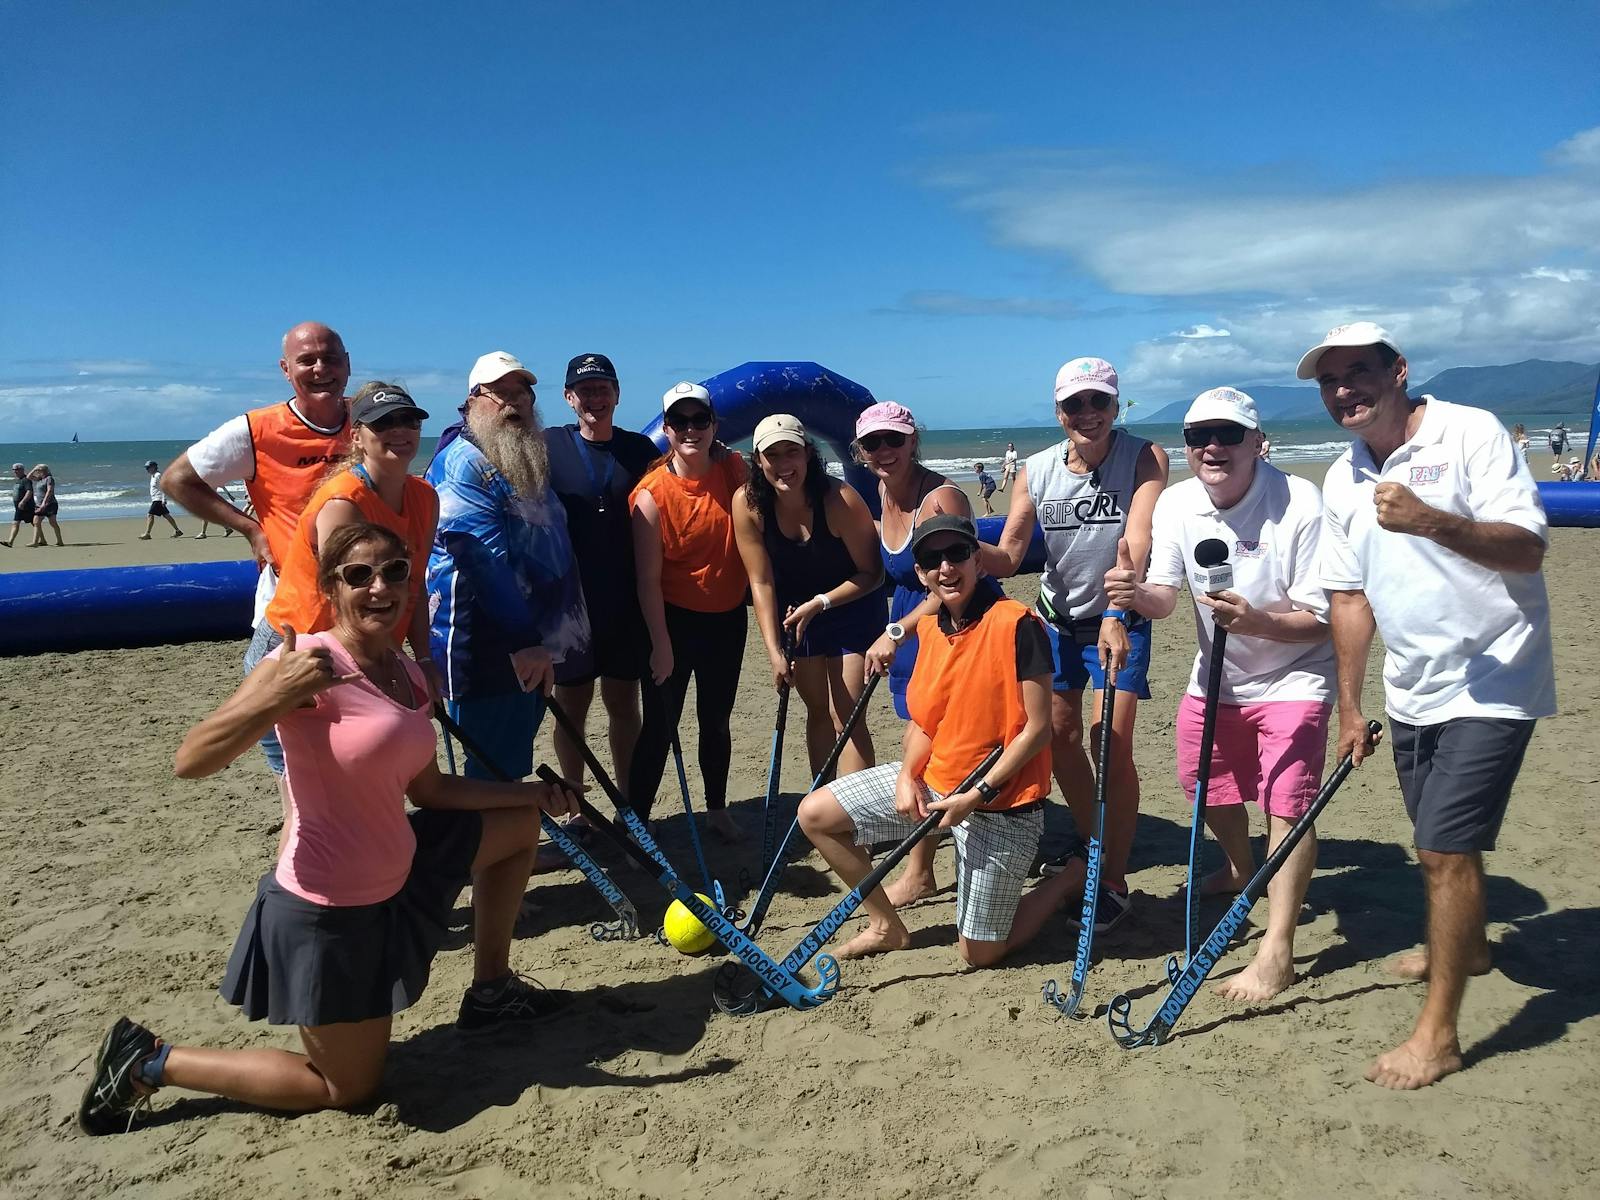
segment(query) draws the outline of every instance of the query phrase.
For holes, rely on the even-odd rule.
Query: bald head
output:
[[[306,419],[325,427],[336,427],[343,422],[343,399],[350,373],[349,358],[339,334],[327,326],[316,322],[304,322],[290,329],[283,337],[283,355],[279,366],[291,384]]]

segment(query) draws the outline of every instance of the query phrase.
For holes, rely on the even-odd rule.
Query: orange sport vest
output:
[[[336,434],[328,435],[308,425],[286,401],[249,411],[246,415],[255,463],[253,477],[244,484],[277,564],[285,563],[304,507],[327,473],[329,464],[345,457],[351,443],[348,419]]]
[[[1010,743],[1027,725],[1016,667],[1016,642],[1018,621],[1038,619],[1025,606],[1007,597],[995,601],[977,622],[951,635],[940,630],[937,614],[923,617],[918,625],[918,653],[907,695],[910,717],[932,738],[933,750],[923,777],[929,786],[944,795],[959,785],[995,745]],[[999,789],[999,796],[985,811],[1008,810],[1046,797],[1051,789],[1051,756],[1048,743]]]
[[[313,545],[317,517],[325,503],[337,499],[353,502],[364,520],[391,530],[405,542],[412,565],[406,607],[393,635],[396,646],[404,642],[416,604],[420,602],[438,511],[438,497],[433,487],[418,476],[406,477],[401,511],[396,512],[353,471],[342,471],[327,480],[313,494],[304,509],[287,557],[279,560],[280,570],[276,592],[265,614],[268,621],[281,635],[287,623],[299,633],[321,632],[333,627],[335,615],[331,602],[318,585],[317,555]]]

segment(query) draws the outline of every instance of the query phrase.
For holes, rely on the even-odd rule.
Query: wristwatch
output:
[[[896,621],[886,624],[885,633],[897,646],[908,636],[904,625]]]
[[[975,784],[974,789],[980,796],[985,806],[993,803],[999,798],[999,792],[984,779]]]

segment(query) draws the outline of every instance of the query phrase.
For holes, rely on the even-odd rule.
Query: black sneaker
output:
[[[133,1074],[136,1067],[158,1049],[157,1039],[151,1032],[124,1016],[118,1019],[105,1036],[96,1056],[92,1077],[82,1096],[78,1112],[78,1124],[85,1134],[92,1136],[128,1132],[148,1104],[148,1096],[139,1094],[134,1085]]]
[[[1088,845],[1073,834],[1060,851],[1046,858],[1041,858],[1038,868],[1039,876],[1050,877],[1060,873],[1072,859],[1077,858],[1086,861],[1088,856]]]
[[[1102,884],[1097,902],[1094,929],[1096,935],[1108,933],[1113,930],[1125,920],[1132,910],[1132,903],[1130,894],[1117,892]],[[1069,910],[1066,920],[1068,927],[1075,930],[1080,927],[1081,909],[1075,907]]]
[[[485,986],[475,985],[464,994],[455,1027],[462,1030],[475,1030],[509,1022],[532,1022],[545,1019],[567,1009],[573,1003],[574,995],[568,990],[546,988],[536,982],[512,973],[497,984]]]

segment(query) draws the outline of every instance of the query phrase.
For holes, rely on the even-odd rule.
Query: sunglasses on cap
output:
[[[1081,395],[1074,395],[1057,402],[1060,410],[1069,416],[1076,416],[1084,409],[1086,401]],[[1097,412],[1103,412],[1115,402],[1116,398],[1106,393],[1100,392],[1094,392],[1086,402]]]
[[[902,448],[906,443],[907,435],[899,431],[886,431],[865,434],[857,439],[860,446],[865,452],[870,453],[876,452],[881,446],[887,446],[892,449]]]
[[[966,541],[960,541],[946,546],[918,551],[914,555],[914,561],[919,568],[926,571],[936,570],[943,561],[953,566],[967,562],[975,554],[976,547]]]
[[[344,563],[334,568],[334,574],[346,585],[353,588],[361,588],[369,586],[377,574],[387,583],[395,586],[408,580],[411,570],[411,564],[409,558],[395,558],[376,565],[365,563]]]
[[[1198,449],[1204,448],[1213,441],[1224,446],[1233,446],[1241,444],[1249,431],[1243,426],[1231,423],[1226,425],[1200,428],[1185,428],[1183,432],[1184,441],[1187,447]]]
[[[664,423],[674,431],[680,434],[692,428],[697,431],[703,431],[709,429],[714,423],[715,419],[713,414],[706,410],[701,410],[689,415],[669,413],[664,416]]]

